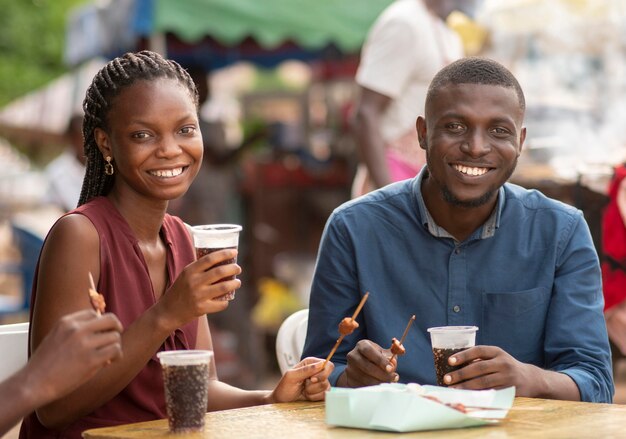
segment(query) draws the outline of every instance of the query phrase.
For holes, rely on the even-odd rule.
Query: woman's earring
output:
[[[110,176],[114,174],[114,168],[112,164],[111,165],[112,158],[109,156],[108,156],[105,158],[106,162],[104,166],[104,170],[106,175]]]

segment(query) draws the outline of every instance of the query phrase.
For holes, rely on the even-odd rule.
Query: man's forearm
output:
[[[535,366],[529,365],[529,367],[535,368],[537,373],[538,379],[533,388],[534,394],[530,395],[519,395],[522,396],[527,396],[539,398],[564,400],[579,401],[582,399],[577,385],[571,377],[563,373],[541,369]]]

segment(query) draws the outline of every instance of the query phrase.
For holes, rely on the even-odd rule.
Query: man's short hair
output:
[[[426,107],[441,88],[449,85],[470,84],[476,84],[500,86],[514,89],[517,94],[521,110],[525,110],[525,101],[524,94],[519,83],[512,73],[505,67],[501,64],[491,59],[478,57],[462,58],[446,66],[437,73],[431,82],[426,97]]]

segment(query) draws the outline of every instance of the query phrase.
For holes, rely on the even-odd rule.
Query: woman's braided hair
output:
[[[165,59],[159,54],[149,51],[143,51],[135,53],[128,53],[112,60],[97,73],[87,91],[83,102],[84,118],[83,126],[84,150],[87,162],[86,171],[80,196],[78,206],[82,205],[94,197],[107,194],[113,185],[114,175],[106,175],[104,171],[106,163],[96,144],[94,133],[95,128],[100,128],[106,130],[109,112],[114,98],[125,88],[140,80],[152,80],[156,78],[166,78],[175,79],[187,87],[197,107],[198,103],[198,93],[195,85],[189,74],[175,61]]]

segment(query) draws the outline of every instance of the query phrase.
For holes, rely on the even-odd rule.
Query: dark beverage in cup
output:
[[[464,350],[468,348],[433,348],[433,352],[437,381],[437,385],[442,386],[446,385],[443,380],[443,378],[446,374],[451,372],[460,368],[459,366],[451,366],[448,362],[449,357],[458,352],[459,352]]]
[[[456,353],[464,350],[475,345],[476,331],[479,329],[475,326],[445,326],[439,327],[428,328],[431,338],[431,342],[433,354],[437,385],[444,386],[448,385],[444,381],[444,376],[464,366],[453,366],[448,363],[449,358]]]
[[[192,231],[197,259],[213,252],[228,248],[233,249],[238,248],[238,244],[239,234],[242,229],[240,225],[226,224],[216,224],[212,225],[201,225],[192,227]],[[221,300],[233,300],[235,296],[235,291],[232,291],[218,298]],[[223,265],[232,263],[236,263],[236,258],[219,263],[218,265]],[[218,282],[237,278],[234,276],[230,276],[219,280]]]
[[[169,428],[171,432],[178,433],[201,431],[204,425],[208,399],[209,365],[212,355],[212,351],[165,351],[157,354],[161,362],[164,382],[164,389]]]

